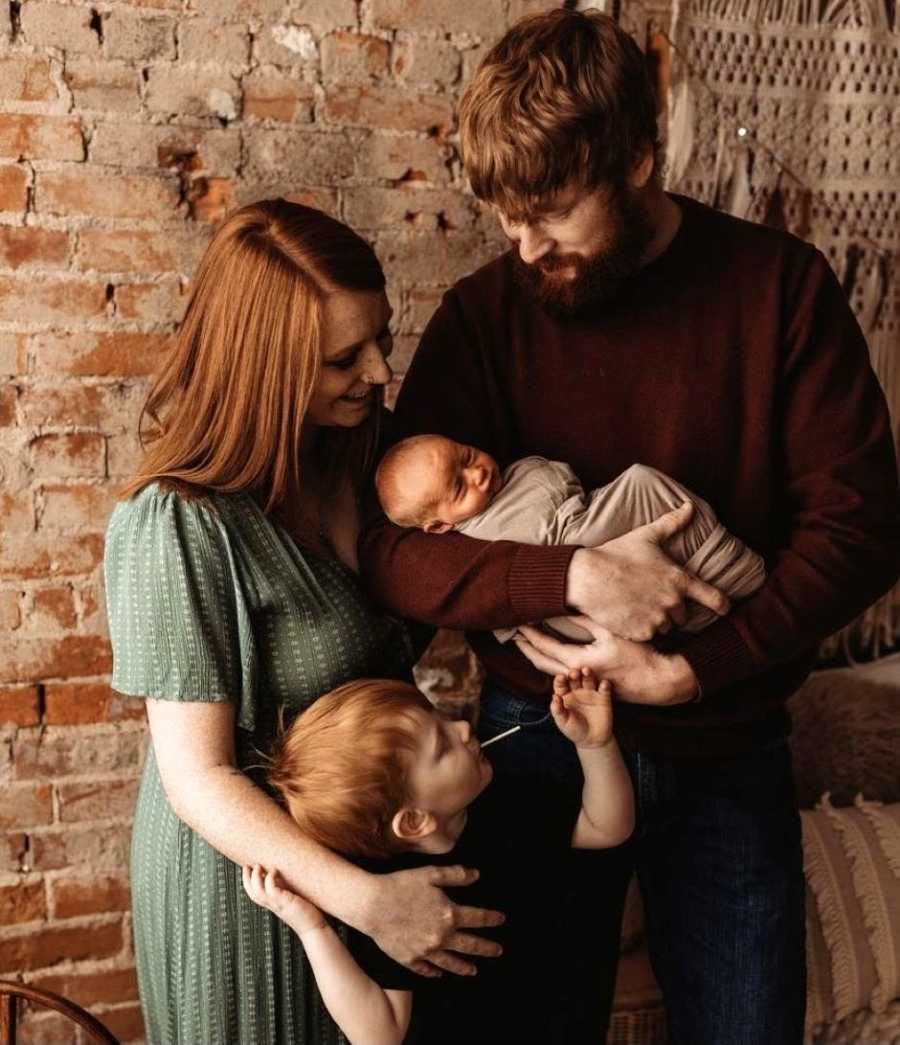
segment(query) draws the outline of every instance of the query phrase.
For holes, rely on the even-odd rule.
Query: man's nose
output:
[[[537,227],[524,224],[519,227],[516,236],[521,260],[526,264],[533,264],[552,250],[554,245],[553,240]]]

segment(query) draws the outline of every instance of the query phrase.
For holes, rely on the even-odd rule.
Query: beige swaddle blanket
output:
[[[611,482],[587,495],[569,465],[534,456],[515,462],[503,472],[503,486],[486,510],[456,527],[459,532],[483,540],[509,540],[530,544],[597,546],[650,522],[689,499],[695,506],[691,522],[665,544],[665,550],[676,563],[734,599],[745,598],[760,587],[765,577],[764,560],[721,525],[709,504],[669,476],[645,465],[633,465]],[[544,623],[571,640],[590,641],[591,634],[567,618],[555,618]],[[716,619],[716,613],[692,602],[683,630],[697,631]],[[516,629],[500,629],[494,633],[499,641],[508,641]]]

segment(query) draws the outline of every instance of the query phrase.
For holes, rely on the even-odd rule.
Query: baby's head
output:
[[[381,857],[408,850],[436,853],[452,850],[465,824],[467,807],[492,779],[492,767],[483,754],[468,722],[451,720],[440,714],[414,686],[393,680],[363,679],[345,684],[325,695],[295,719],[281,739],[269,765],[269,779],[304,833],[326,847],[351,855]]]
[[[418,528],[430,533],[443,533],[484,510],[501,486],[499,467],[492,457],[482,451],[439,435],[419,435],[401,441],[386,453],[376,473],[376,486],[381,504],[387,516],[397,525]]]

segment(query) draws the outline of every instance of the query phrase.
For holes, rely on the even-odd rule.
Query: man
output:
[[[602,867],[574,873],[582,893],[568,931],[582,946],[554,987],[564,1041],[600,1042],[608,1011],[621,896],[631,862],[637,869],[645,903],[652,962],[665,995],[671,1040],[682,1045],[779,1045],[802,1040],[805,992],[802,854],[786,739],[785,699],[804,681],[819,643],[890,587],[899,572],[896,468],[885,405],[856,322],[822,254],[788,234],[734,219],[661,189],[654,96],[637,46],[604,15],[556,10],[518,22],[487,55],[461,103],[463,160],[475,194],[494,208],[514,248],[450,290],[425,332],[396,406],[399,435],[433,431],[481,448],[505,464],[530,453],[569,463],[587,488],[597,487],[636,461],[668,473],[711,503],[725,526],[766,557],[768,577],[761,590],[729,612],[724,598],[669,563],[660,544],[690,517],[686,508],[595,550],[479,542],[455,533],[429,535],[377,521],[363,536],[360,559],[372,591],[396,613],[466,631],[487,672],[480,727],[486,735],[520,722],[524,730],[497,746],[497,771],[575,779],[576,768],[543,723],[552,671],[585,663],[614,684],[620,737],[629,754],[639,807],[635,840]],[[596,640],[586,647],[565,646],[526,625],[515,650],[497,644],[487,631],[564,614],[578,612]],[[688,597],[724,614],[702,633],[678,635]],[[548,972],[568,955],[546,955]],[[586,897],[598,912],[588,925]]]

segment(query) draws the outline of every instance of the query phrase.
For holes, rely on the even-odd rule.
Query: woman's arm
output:
[[[162,783],[175,813],[207,842],[237,864],[259,864],[280,868],[289,887],[309,898],[313,903],[375,939],[382,951],[422,975],[435,975],[435,966],[463,975],[474,968],[460,954],[496,956],[500,949],[495,942],[462,930],[502,924],[500,913],[452,904],[442,887],[471,884],[478,873],[458,867],[428,867],[386,875],[370,875],[307,838],[284,811],[235,766],[234,735],[234,706],[226,702],[180,702],[148,699],[146,703],[151,736]]]
[[[352,1045],[401,1045],[406,1035],[411,1018],[412,992],[408,990],[385,990],[364,971],[319,910],[300,895],[282,887],[276,870],[265,871],[258,865],[243,868],[243,884],[249,896],[258,904],[272,911],[288,925],[303,942],[305,953],[311,964],[319,991],[330,1014]]]

